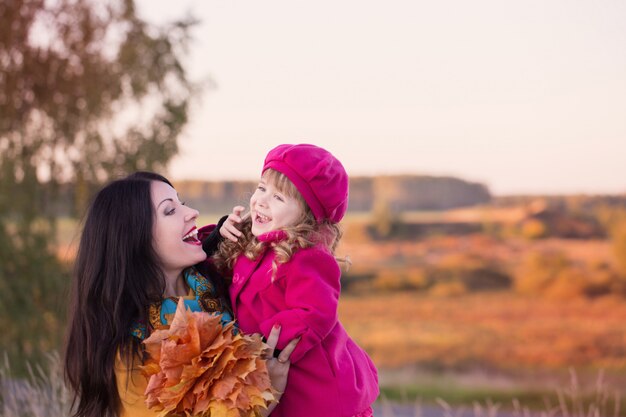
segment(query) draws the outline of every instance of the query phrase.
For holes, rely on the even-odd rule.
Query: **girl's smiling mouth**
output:
[[[258,212],[256,212],[255,221],[258,223],[263,224],[268,222],[271,221],[271,218],[262,214]]]

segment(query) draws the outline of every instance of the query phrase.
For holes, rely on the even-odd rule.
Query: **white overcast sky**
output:
[[[188,64],[194,79],[212,78],[217,88],[206,91],[192,109],[192,119],[181,142],[181,154],[170,164],[170,179],[257,179],[266,151],[280,143],[312,142],[330,150],[343,162],[351,176],[403,173],[450,175],[486,184],[496,194],[525,193],[626,193],[626,0],[440,0],[353,0],[138,0],[141,15],[151,21],[162,22],[191,13],[202,22],[196,27]]]

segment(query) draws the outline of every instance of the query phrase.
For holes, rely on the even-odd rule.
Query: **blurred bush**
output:
[[[607,209],[609,210],[604,210],[600,216],[607,230],[611,243],[613,254],[615,257],[617,266],[622,276],[626,279],[626,209]]]
[[[575,262],[560,251],[534,251],[526,256],[517,272],[514,287],[518,293],[529,295],[539,295],[552,298],[565,299],[580,297],[594,297],[611,294],[626,295],[626,286],[624,280],[605,263],[598,263],[590,264],[582,262]]]
[[[408,267],[403,269],[398,268],[392,269],[388,268],[382,269],[376,274],[371,283],[371,287],[376,290],[389,291],[416,290],[422,290],[427,288],[430,286],[430,282],[424,269],[419,267]]]
[[[431,266],[429,273],[432,281],[436,284],[455,282],[461,283],[468,291],[483,291],[506,290],[511,287],[512,279],[495,261],[489,260],[477,254],[469,252],[455,253],[446,255],[437,262]]]
[[[537,239],[545,237],[548,235],[548,229],[544,222],[540,220],[536,219],[528,219],[521,224],[520,228],[520,232],[521,236],[527,239]]]
[[[196,22],[191,18],[160,27],[150,25],[137,16],[133,0],[111,0],[103,2],[92,0],[73,1],[12,0],[0,2],[0,147],[0,327],[3,333],[0,339],[0,351],[7,351],[13,363],[35,362],[46,352],[59,346],[63,337],[64,308],[70,269],[56,258],[57,218],[61,211],[81,216],[91,196],[103,182],[137,170],[162,170],[178,151],[177,140],[187,122],[187,110],[192,94],[199,87],[189,81],[182,59],[186,54],[190,27]]]
[[[350,290],[401,291],[424,291],[439,295],[457,295],[469,292],[507,290],[511,287],[512,279],[496,262],[488,260],[475,254],[457,253],[445,255],[435,262],[418,265],[405,265],[403,260],[398,260],[398,265],[384,264],[367,272],[350,271],[344,278],[345,288]]]

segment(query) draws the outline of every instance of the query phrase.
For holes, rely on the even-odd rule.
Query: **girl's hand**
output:
[[[227,218],[221,227],[219,231],[220,235],[226,239],[236,242],[241,235],[242,234],[238,227],[246,218],[248,216],[246,215],[242,217],[241,214],[245,209],[244,207],[240,206],[235,206],[231,214]]]
[[[290,365],[289,357],[296,347],[301,338],[292,339],[280,353],[277,358],[274,358],[274,350],[278,341],[280,333],[280,326],[275,325],[272,329],[267,340],[267,345],[270,347],[266,353],[266,363],[272,386],[280,393],[276,395],[278,402],[285,389],[287,382],[287,378]],[[269,406],[261,415],[268,416],[273,410],[278,403],[273,401]]]

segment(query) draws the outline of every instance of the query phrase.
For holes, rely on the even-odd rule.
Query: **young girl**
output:
[[[338,319],[337,310],[340,287],[340,269],[333,255],[340,236],[338,223],[344,215],[348,205],[348,177],[341,163],[330,152],[313,145],[281,145],[271,150],[265,160],[259,185],[250,200],[250,216],[244,220],[239,216],[244,207],[236,207],[219,231],[225,238],[214,258],[217,267],[233,274],[229,291],[233,309],[241,330],[248,333],[260,332],[267,337],[274,323],[282,325],[278,348],[285,347],[287,341],[297,337],[302,338],[291,356],[292,365],[289,374],[289,382],[280,403],[271,416],[328,417],[372,416],[371,406],[378,394],[377,372],[370,358],[348,335]]]

